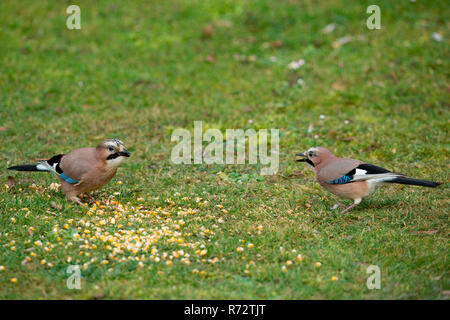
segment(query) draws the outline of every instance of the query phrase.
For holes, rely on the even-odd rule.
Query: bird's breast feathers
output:
[[[109,170],[110,169],[117,169],[122,163],[125,159],[123,156],[119,156],[119,157],[113,159],[107,160],[106,159],[106,164]]]

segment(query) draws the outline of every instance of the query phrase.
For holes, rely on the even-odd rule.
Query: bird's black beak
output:
[[[309,159],[308,158],[304,153],[300,153],[296,154],[297,157],[301,157],[294,160],[297,162],[305,162],[312,166],[313,167],[315,167],[314,163]]]
[[[306,162],[308,160],[305,154],[303,153],[298,153],[297,155],[296,153],[296,157],[302,157],[300,158],[296,158],[296,160],[294,161],[301,162]]]
[[[120,152],[120,155],[126,157],[130,157],[131,155],[131,153],[126,149],[123,150],[125,151]]]

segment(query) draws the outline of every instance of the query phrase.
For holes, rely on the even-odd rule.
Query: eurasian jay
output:
[[[328,149],[321,147],[314,147],[303,153],[299,153],[295,156],[302,157],[295,161],[305,162],[314,168],[316,179],[321,186],[330,192],[342,198],[352,199],[354,203],[340,213],[343,214],[360,203],[362,199],[373,194],[379,186],[386,185],[392,183],[430,187],[437,187],[440,183],[424,180],[409,178],[374,165],[368,164],[358,160],[347,158],[340,158],[332,154]]]
[[[37,164],[21,165],[8,168],[9,170],[26,171],[39,171],[50,172],[56,175],[61,182],[61,188],[67,199],[81,205],[83,204],[77,196],[80,194],[85,193],[101,188],[113,178],[118,168],[126,157],[130,157],[130,152],[126,149],[121,141],[116,139],[110,139],[102,142],[95,148],[83,148],[77,149],[67,154],[59,154],[46,161],[41,161]]]

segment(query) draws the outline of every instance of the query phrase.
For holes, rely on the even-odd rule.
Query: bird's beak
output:
[[[296,158],[296,160],[294,161],[301,162],[306,162],[308,160],[305,154],[303,153],[298,153],[297,155],[296,153],[296,157],[302,157],[300,158]]]
[[[131,153],[126,149],[124,149],[120,154],[125,157],[130,157],[131,155]]]

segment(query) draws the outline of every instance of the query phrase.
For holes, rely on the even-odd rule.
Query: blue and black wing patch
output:
[[[350,172],[344,175],[343,176],[336,179],[335,180],[327,181],[329,184],[345,184],[351,182],[352,182],[353,176],[354,175],[350,174],[351,170]]]
[[[374,165],[368,164],[361,164],[344,175],[334,180],[328,181],[328,183],[333,184],[345,184],[350,183],[356,181],[354,179],[355,175],[361,176],[366,175],[374,175],[379,174],[390,173],[392,172],[388,170]]]
[[[334,180],[328,181],[328,183],[333,184],[345,184],[351,182],[353,176],[345,175],[339,178]]]

